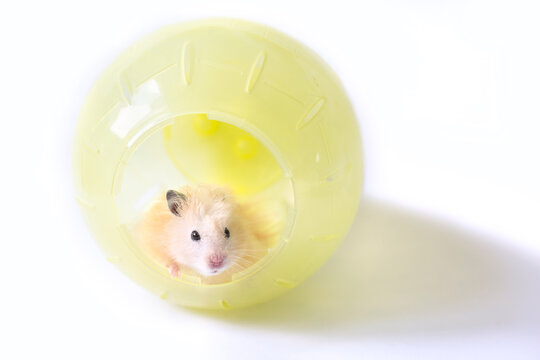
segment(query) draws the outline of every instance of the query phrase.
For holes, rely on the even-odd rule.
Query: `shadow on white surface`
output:
[[[490,329],[524,329],[540,331],[540,265],[538,260],[501,246],[495,241],[479,234],[462,230],[434,219],[372,200],[364,200],[350,233],[331,260],[313,276],[291,292],[271,302],[247,309],[223,313],[202,313],[234,324],[279,330],[343,337],[381,333],[404,333],[402,334],[475,331]]]

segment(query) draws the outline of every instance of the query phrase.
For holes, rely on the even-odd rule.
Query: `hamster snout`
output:
[[[208,258],[208,263],[210,268],[215,272],[221,267],[223,266],[226,256],[225,254],[221,253],[212,253]]]

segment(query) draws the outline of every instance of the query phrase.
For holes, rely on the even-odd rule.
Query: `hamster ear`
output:
[[[181,215],[182,208],[183,204],[187,201],[187,197],[185,195],[174,190],[170,190],[168,191],[167,192],[166,197],[170,211],[175,215],[180,217]]]

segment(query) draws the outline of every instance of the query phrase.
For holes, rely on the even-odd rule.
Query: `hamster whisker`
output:
[[[244,259],[240,257],[237,257],[230,260],[234,263],[232,264],[243,265],[251,265],[251,263],[245,259]]]
[[[267,252],[267,250],[265,249],[248,249],[236,248],[232,251],[241,252],[239,251],[246,253],[256,253]]]
[[[233,272],[241,271],[242,270],[242,266],[241,268],[237,263],[231,263],[230,268]]]
[[[249,254],[248,254],[244,254],[243,253],[242,258],[257,259],[262,258],[255,255]]]
[[[240,265],[236,263],[232,263],[234,264],[231,264],[231,271],[234,272],[239,272],[245,269],[246,267]]]
[[[244,261],[246,260],[244,259],[243,258],[239,256],[234,256],[236,257],[232,257],[231,261],[237,262]]]

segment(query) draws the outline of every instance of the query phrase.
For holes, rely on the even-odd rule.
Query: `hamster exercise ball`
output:
[[[267,26],[231,19],[212,19],[169,26],[139,41],[126,50],[100,77],[88,95],[80,115],[74,143],[74,172],[76,195],[86,222],[108,260],[135,281],[168,301],[188,307],[223,309],[239,308],[268,300],[296,286],[325,262],[348,231],[356,212],[362,188],[362,169],[360,135],[353,109],[338,78],[325,62],[302,44]],[[199,183],[228,185],[240,198],[267,197],[280,204],[283,214],[283,226],[278,239],[262,260],[232,277],[231,281],[217,284],[208,284],[196,276],[185,274],[173,279],[165,268],[153,262],[140,248],[135,239],[136,223],[149,201],[165,189]]]

